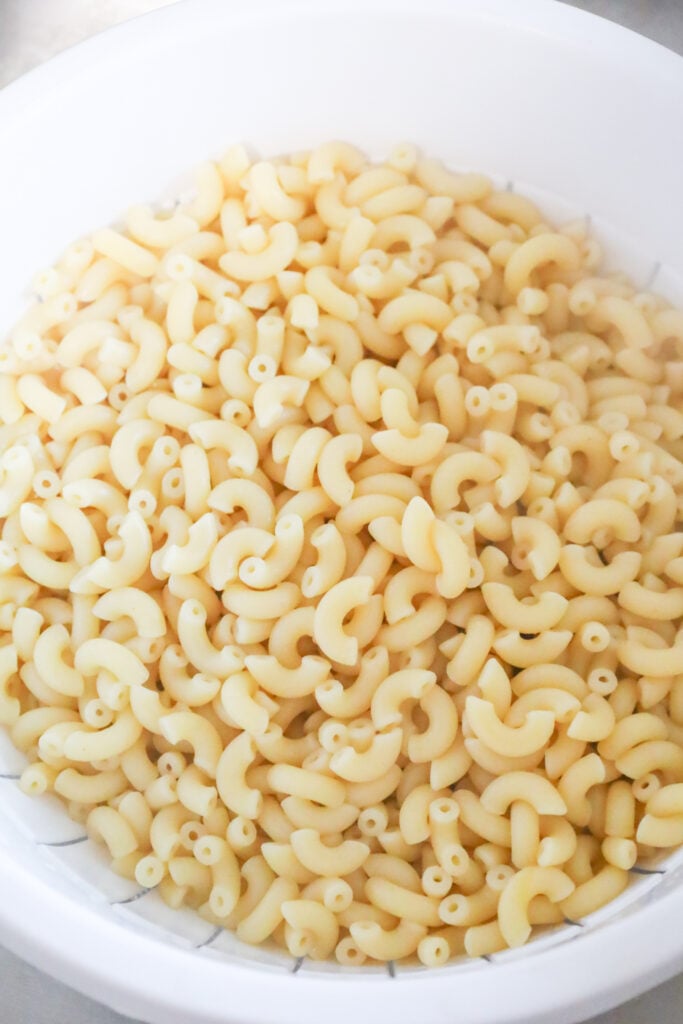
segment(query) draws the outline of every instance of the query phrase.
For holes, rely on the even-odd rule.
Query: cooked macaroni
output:
[[[404,145],[377,167],[350,145],[334,142],[288,160],[252,162],[241,146],[199,168],[195,197],[171,213],[133,206],[119,231],[104,227],[35,279],[37,302],[8,335],[0,373],[0,721],[30,761],[19,782],[26,793],[55,792],[111,856],[115,869],[251,943],[273,942],[293,955],[353,964],[411,958],[433,968],[460,954],[479,956],[524,943],[536,928],[581,919],[621,893],[637,860],[683,843],[683,335],[680,314],[614,275],[598,275],[598,246],[575,226],[551,227],[532,203],[474,174],[456,175]]]

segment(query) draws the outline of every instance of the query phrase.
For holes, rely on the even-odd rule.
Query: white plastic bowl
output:
[[[234,141],[245,141],[268,153],[297,149],[333,137],[347,137],[378,156],[396,141],[412,140],[461,169],[484,170],[539,199],[550,216],[562,219],[589,214],[615,265],[626,268],[644,288],[651,281],[673,301],[683,302],[683,204],[679,201],[682,158],[683,60],[638,36],[551,0],[338,0],[334,3],[190,0],[112,30],[50,62],[0,94],[0,267],[0,326],[7,327],[21,307],[32,273],[55,258],[63,244],[113,217],[128,204],[172,193],[188,166]],[[114,874],[57,802],[28,800],[15,785],[23,760],[0,734],[0,940],[61,980],[129,1015],[160,1024],[348,1024],[382,1015],[393,1024],[533,1024],[547,1021],[568,1024],[608,1008],[683,968],[683,858],[674,854],[663,873],[639,875],[620,900],[577,925],[556,930],[524,949],[440,969],[352,970],[292,961],[243,946],[189,913],[175,913]]]

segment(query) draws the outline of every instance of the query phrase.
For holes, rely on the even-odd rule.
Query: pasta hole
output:
[[[294,956],[305,956],[311,948],[311,937],[305,932],[301,932],[292,937],[291,944],[291,951]]]

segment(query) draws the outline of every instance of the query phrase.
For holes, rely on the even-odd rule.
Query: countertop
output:
[[[0,0],[0,87],[61,50],[109,26],[168,4],[170,0]],[[138,1024],[82,996],[38,971],[0,947],[1,1024]],[[683,53],[683,0],[574,0],[573,5],[616,21]],[[680,1024],[683,1019],[683,974],[649,993],[585,1024]]]

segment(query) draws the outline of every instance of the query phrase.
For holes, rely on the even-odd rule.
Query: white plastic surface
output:
[[[0,268],[0,328],[10,325],[34,271],[52,260],[67,242],[110,218],[130,203],[174,194],[190,165],[233,141],[246,141],[266,153],[297,149],[334,135],[349,138],[378,156],[396,141],[411,139],[459,168],[484,170],[539,199],[551,217],[591,215],[613,258],[644,286],[649,280],[681,303],[683,212],[680,196],[683,138],[678,127],[683,100],[683,61],[638,37],[549,0],[414,0],[345,0],[337,4],[192,0],[108,33],[46,65],[0,95]],[[157,898],[114,876],[57,803],[23,798],[11,777],[21,770],[22,760],[0,736],[0,937],[36,964],[129,1015],[165,1024],[302,1024],[363,1022],[380,1013],[397,1024],[536,1024],[567,1024],[628,998],[683,967],[683,869],[674,855],[663,873],[634,875],[633,884],[616,904],[576,926],[554,930],[526,949],[438,970],[355,971],[291,961],[264,951],[247,949],[189,913],[170,914]]]

